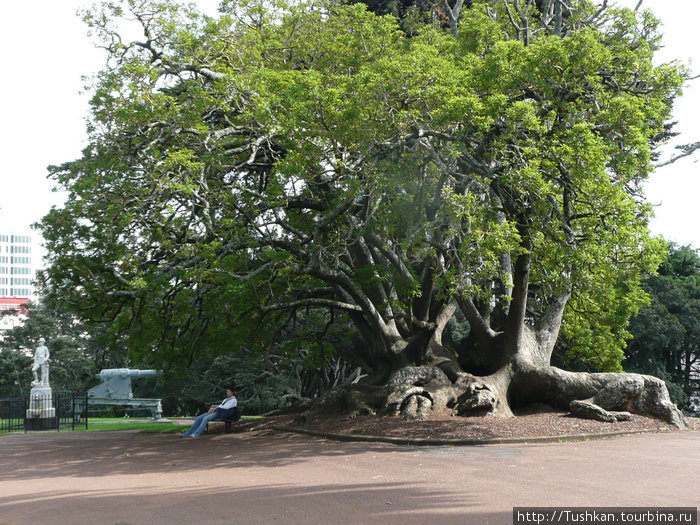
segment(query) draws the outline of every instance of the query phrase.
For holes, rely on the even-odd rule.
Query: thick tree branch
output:
[[[450,26],[450,30],[453,36],[457,36],[458,30],[458,24],[462,6],[463,4],[463,0],[456,0],[454,7],[450,7],[448,0],[443,0],[443,7],[444,7],[449,20]]]
[[[655,167],[657,168],[665,166],[672,164],[681,159],[691,155],[697,150],[700,149],[700,141],[693,143],[684,145],[676,146],[676,149],[681,150],[681,153],[673,156],[667,160],[656,164]]]
[[[471,329],[477,334],[477,338],[482,339],[493,339],[497,334],[489,325],[481,314],[471,298],[460,295],[456,296],[456,300],[470,325]]]
[[[326,308],[335,308],[348,311],[361,312],[362,308],[357,305],[334,300],[317,298],[310,298],[308,299],[304,299],[282,303],[267,305],[260,309],[264,312],[268,312],[278,310],[284,310],[307,306],[314,306]]]

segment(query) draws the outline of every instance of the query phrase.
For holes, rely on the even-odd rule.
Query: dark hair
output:
[[[231,391],[234,395],[236,392],[235,386],[231,385],[230,384],[227,388],[227,390],[231,390]]]

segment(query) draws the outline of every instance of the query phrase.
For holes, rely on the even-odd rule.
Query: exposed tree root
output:
[[[683,415],[671,401],[663,381],[651,376],[636,374],[622,374],[604,373],[595,374],[567,372],[553,367],[529,367],[515,371],[508,367],[498,373],[483,378],[464,374],[453,382],[437,366],[404,367],[394,373],[383,387],[363,388],[358,385],[347,385],[330,391],[311,406],[308,414],[329,413],[346,413],[352,415],[376,414],[403,417],[409,419],[424,419],[432,415],[485,416],[512,417],[511,403],[521,406],[536,402],[569,409],[574,416],[612,422],[630,419],[632,413],[647,415],[659,418],[678,428],[687,428],[687,423]]]
[[[529,392],[529,397],[533,397],[537,400],[551,403],[571,410],[571,403],[575,401],[584,401],[591,405],[599,407],[603,411],[619,411],[652,416],[663,420],[678,428],[687,428],[687,422],[681,411],[672,403],[664,382],[656,377],[641,374],[619,373],[577,373],[569,372],[553,367],[543,367],[525,372],[517,392]],[[573,409],[581,414],[582,406],[577,403]]]
[[[630,419],[632,415],[628,412],[612,411],[607,411],[599,406],[587,401],[574,400],[570,403],[569,408],[571,414],[584,419],[592,419],[607,422],[626,421]]]

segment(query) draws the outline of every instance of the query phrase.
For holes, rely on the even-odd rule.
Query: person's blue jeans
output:
[[[205,413],[198,416],[188,430],[182,434],[182,438],[191,436],[194,437],[199,437],[203,433],[207,426],[208,422],[218,417],[217,411],[210,413]]]

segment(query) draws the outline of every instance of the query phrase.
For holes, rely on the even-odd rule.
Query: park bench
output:
[[[237,405],[235,413],[232,417],[222,418],[217,418],[212,420],[212,422],[216,422],[220,421],[224,422],[225,426],[225,432],[229,434],[232,430],[232,423],[236,422],[236,421],[240,420],[241,416],[241,407]],[[204,432],[208,432],[208,423],[206,428]]]

